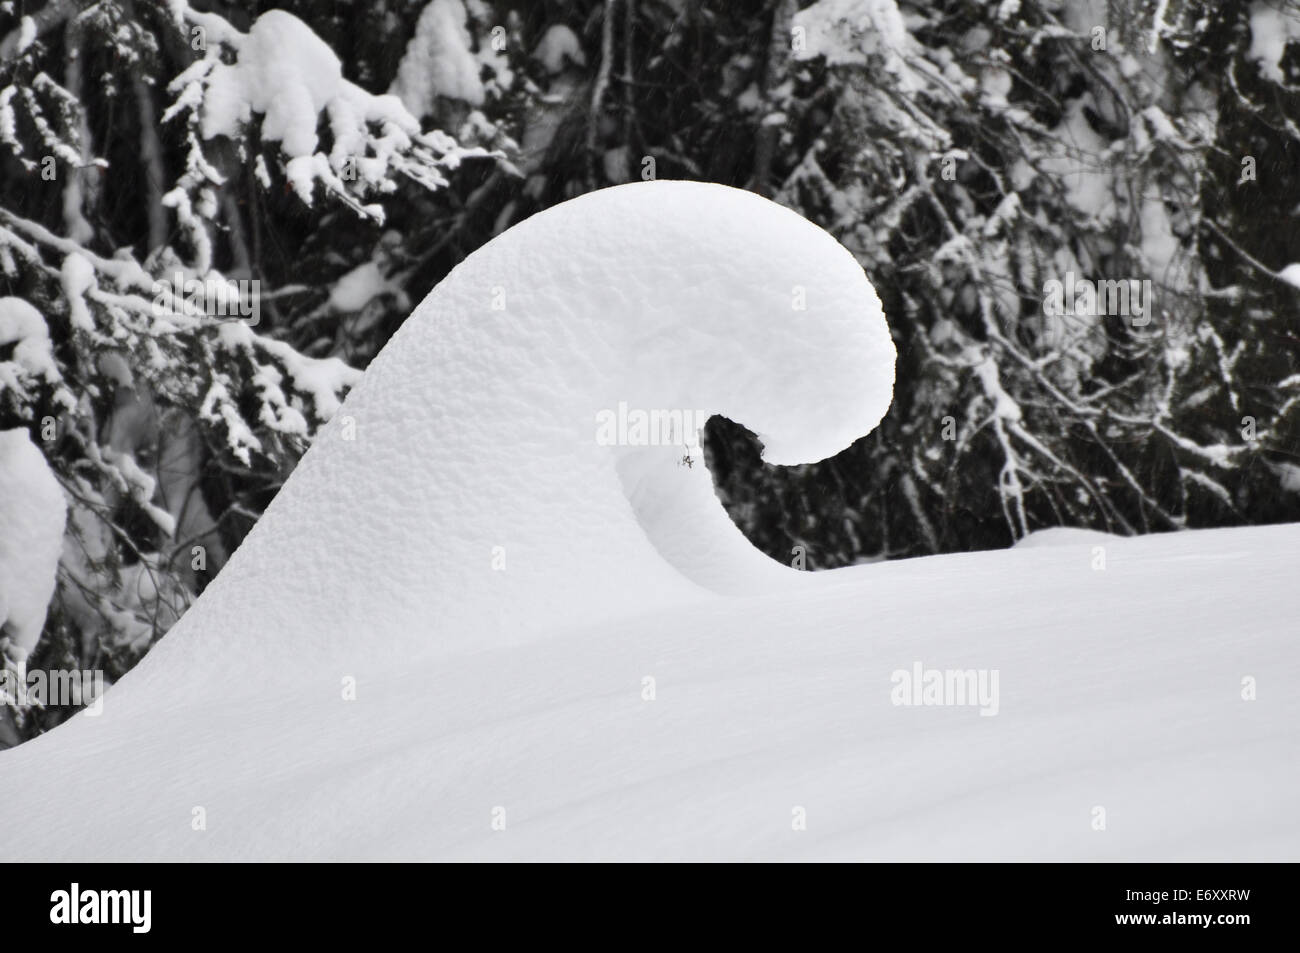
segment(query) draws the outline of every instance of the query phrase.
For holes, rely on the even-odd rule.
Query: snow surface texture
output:
[[[1300,824],[1293,811],[1300,726],[1294,627],[1300,534],[1291,526],[1105,541],[1105,570],[1096,570],[1095,541],[802,573],[765,560],[726,519],[703,465],[679,465],[690,448],[599,445],[596,414],[620,406],[721,412],[759,432],[774,463],[822,458],[874,427],[889,402],[894,355],[875,296],[850,254],[805,220],[755,196],[715,186],[659,181],[596,192],[533,217],[474,254],[430,295],[375,362],[235,557],[180,624],[107,697],[101,718],[80,717],[0,757],[7,795],[0,827],[0,859],[471,858],[1296,858]],[[997,716],[969,707],[894,706],[891,676],[915,666],[1000,671]],[[1245,676],[1259,678],[1259,700],[1241,700]]]
[[[0,637],[0,649],[16,663],[25,660],[40,636],[49,601],[53,595],[66,518],[66,501],[61,487],[40,450],[33,445],[25,429],[0,430]],[[13,308],[11,314],[23,314]]]

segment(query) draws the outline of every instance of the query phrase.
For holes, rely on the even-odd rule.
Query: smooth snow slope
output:
[[[703,466],[679,467],[676,447],[598,447],[594,414],[618,404],[724,412],[762,434],[776,463],[829,455],[874,426],[888,402],[893,356],[874,295],[851,257],[811,224],[756,197],[713,186],[657,182],[598,192],[533,218],[475,254],[430,296],[383,353],[217,582],[143,663],[108,695],[101,718],[81,718],[0,757],[0,859],[239,858],[1296,858],[1300,851],[1295,805],[1300,747],[1295,574],[1300,530],[1280,527],[1105,541],[1106,569],[1095,570],[1094,542],[798,574],[758,556],[724,516]],[[999,670],[999,713],[891,705],[891,674],[914,665]],[[1258,679],[1256,701],[1242,700],[1244,677]],[[492,569],[493,546],[504,546],[505,569]]]

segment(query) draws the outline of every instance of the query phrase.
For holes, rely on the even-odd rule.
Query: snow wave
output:
[[[728,521],[690,447],[656,444],[639,409],[723,413],[760,433],[770,461],[787,464],[833,453],[875,425],[889,402],[893,354],[875,296],[851,257],[822,232],[762,199],[713,186],[661,183],[598,192],[528,220],[472,256],[430,295],[380,356],[239,552],[187,616],[106,699],[101,718],[80,717],[0,757],[7,806],[0,818],[0,860],[113,859],[1087,859],[1292,858],[1300,841],[1294,817],[1300,695],[1268,688],[1300,679],[1294,636],[1296,528],[1270,527],[1107,540],[1104,571],[1085,545],[1056,545],[800,573],[765,560]],[[997,676],[996,718],[964,705],[899,704],[892,689],[898,674],[923,669]]]
[[[271,664],[305,654],[457,651],[525,640],[578,619],[586,622],[727,592],[800,584],[799,574],[758,554],[729,519],[715,496],[709,472],[689,451],[705,418],[716,412],[744,424],[761,436],[769,462],[791,465],[831,456],[874,428],[892,399],[894,350],[877,296],[858,264],[834,239],[796,214],[750,193],[709,184],[651,181],[596,192],[536,215],[475,252],[428,296],[379,356],[230,563],[155,655],[202,654],[205,673],[223,657],[245,666],[252,656]],[[673,431],[680,418],[692,432]]]

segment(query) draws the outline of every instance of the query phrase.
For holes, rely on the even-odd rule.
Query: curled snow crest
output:
[[[206,645],[223,654],[312,651],[453,651],[533,639],[578,620],[609,619],[652,605],[680,604],[717,594],[810,583],[810,576],[772,562],[752,547],[726,515],[698,448],[699,430],[711,414],[722,414],[758,433],[773,464],[804,463],[835,454],[874,428],[891,403],[894,350],[877,297],[857,261],[834,239],[796,214],[751,193],[708,184],[652,181],[595,192],[532,217],[475,252],[428,296],[370,367],[235,557],[162,647]]]

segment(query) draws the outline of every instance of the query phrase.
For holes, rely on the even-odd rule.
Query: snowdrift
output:
[[[39,639],[49,603],[53,595],[66,518],[66,504],[61,487],[40,450],[33,445],[25,429],[0,430],[0,526],[4,530],[0,537],[0,624],[7,641],[6,651],[14,661],[24,661]],[[15,299],[0,299],[1,304]]]
[[[1291,809],[1300,774],[1294,588],[1300,533],[1291,527],[1082,542],[802,574],[752,549],[722,511],[695,443],[695,424],[721,413],[759,433],[769,462],[786,465],[830,456],[874,428],[889,405],[895,355],[877,298],[851,254],[799,216],[746,192],[692,183],[644,183],[591,194],[531,218],[475,253],[424,301],[375,362],[218,580],[144,662],[109,693],[100,718],[78,717],[51,734],[0,756],[0,859],[547,858],[1296,858],[1300,827]],[[997,713],[968,704],[898,704],[898,674],[919,670],[997,673]]]

